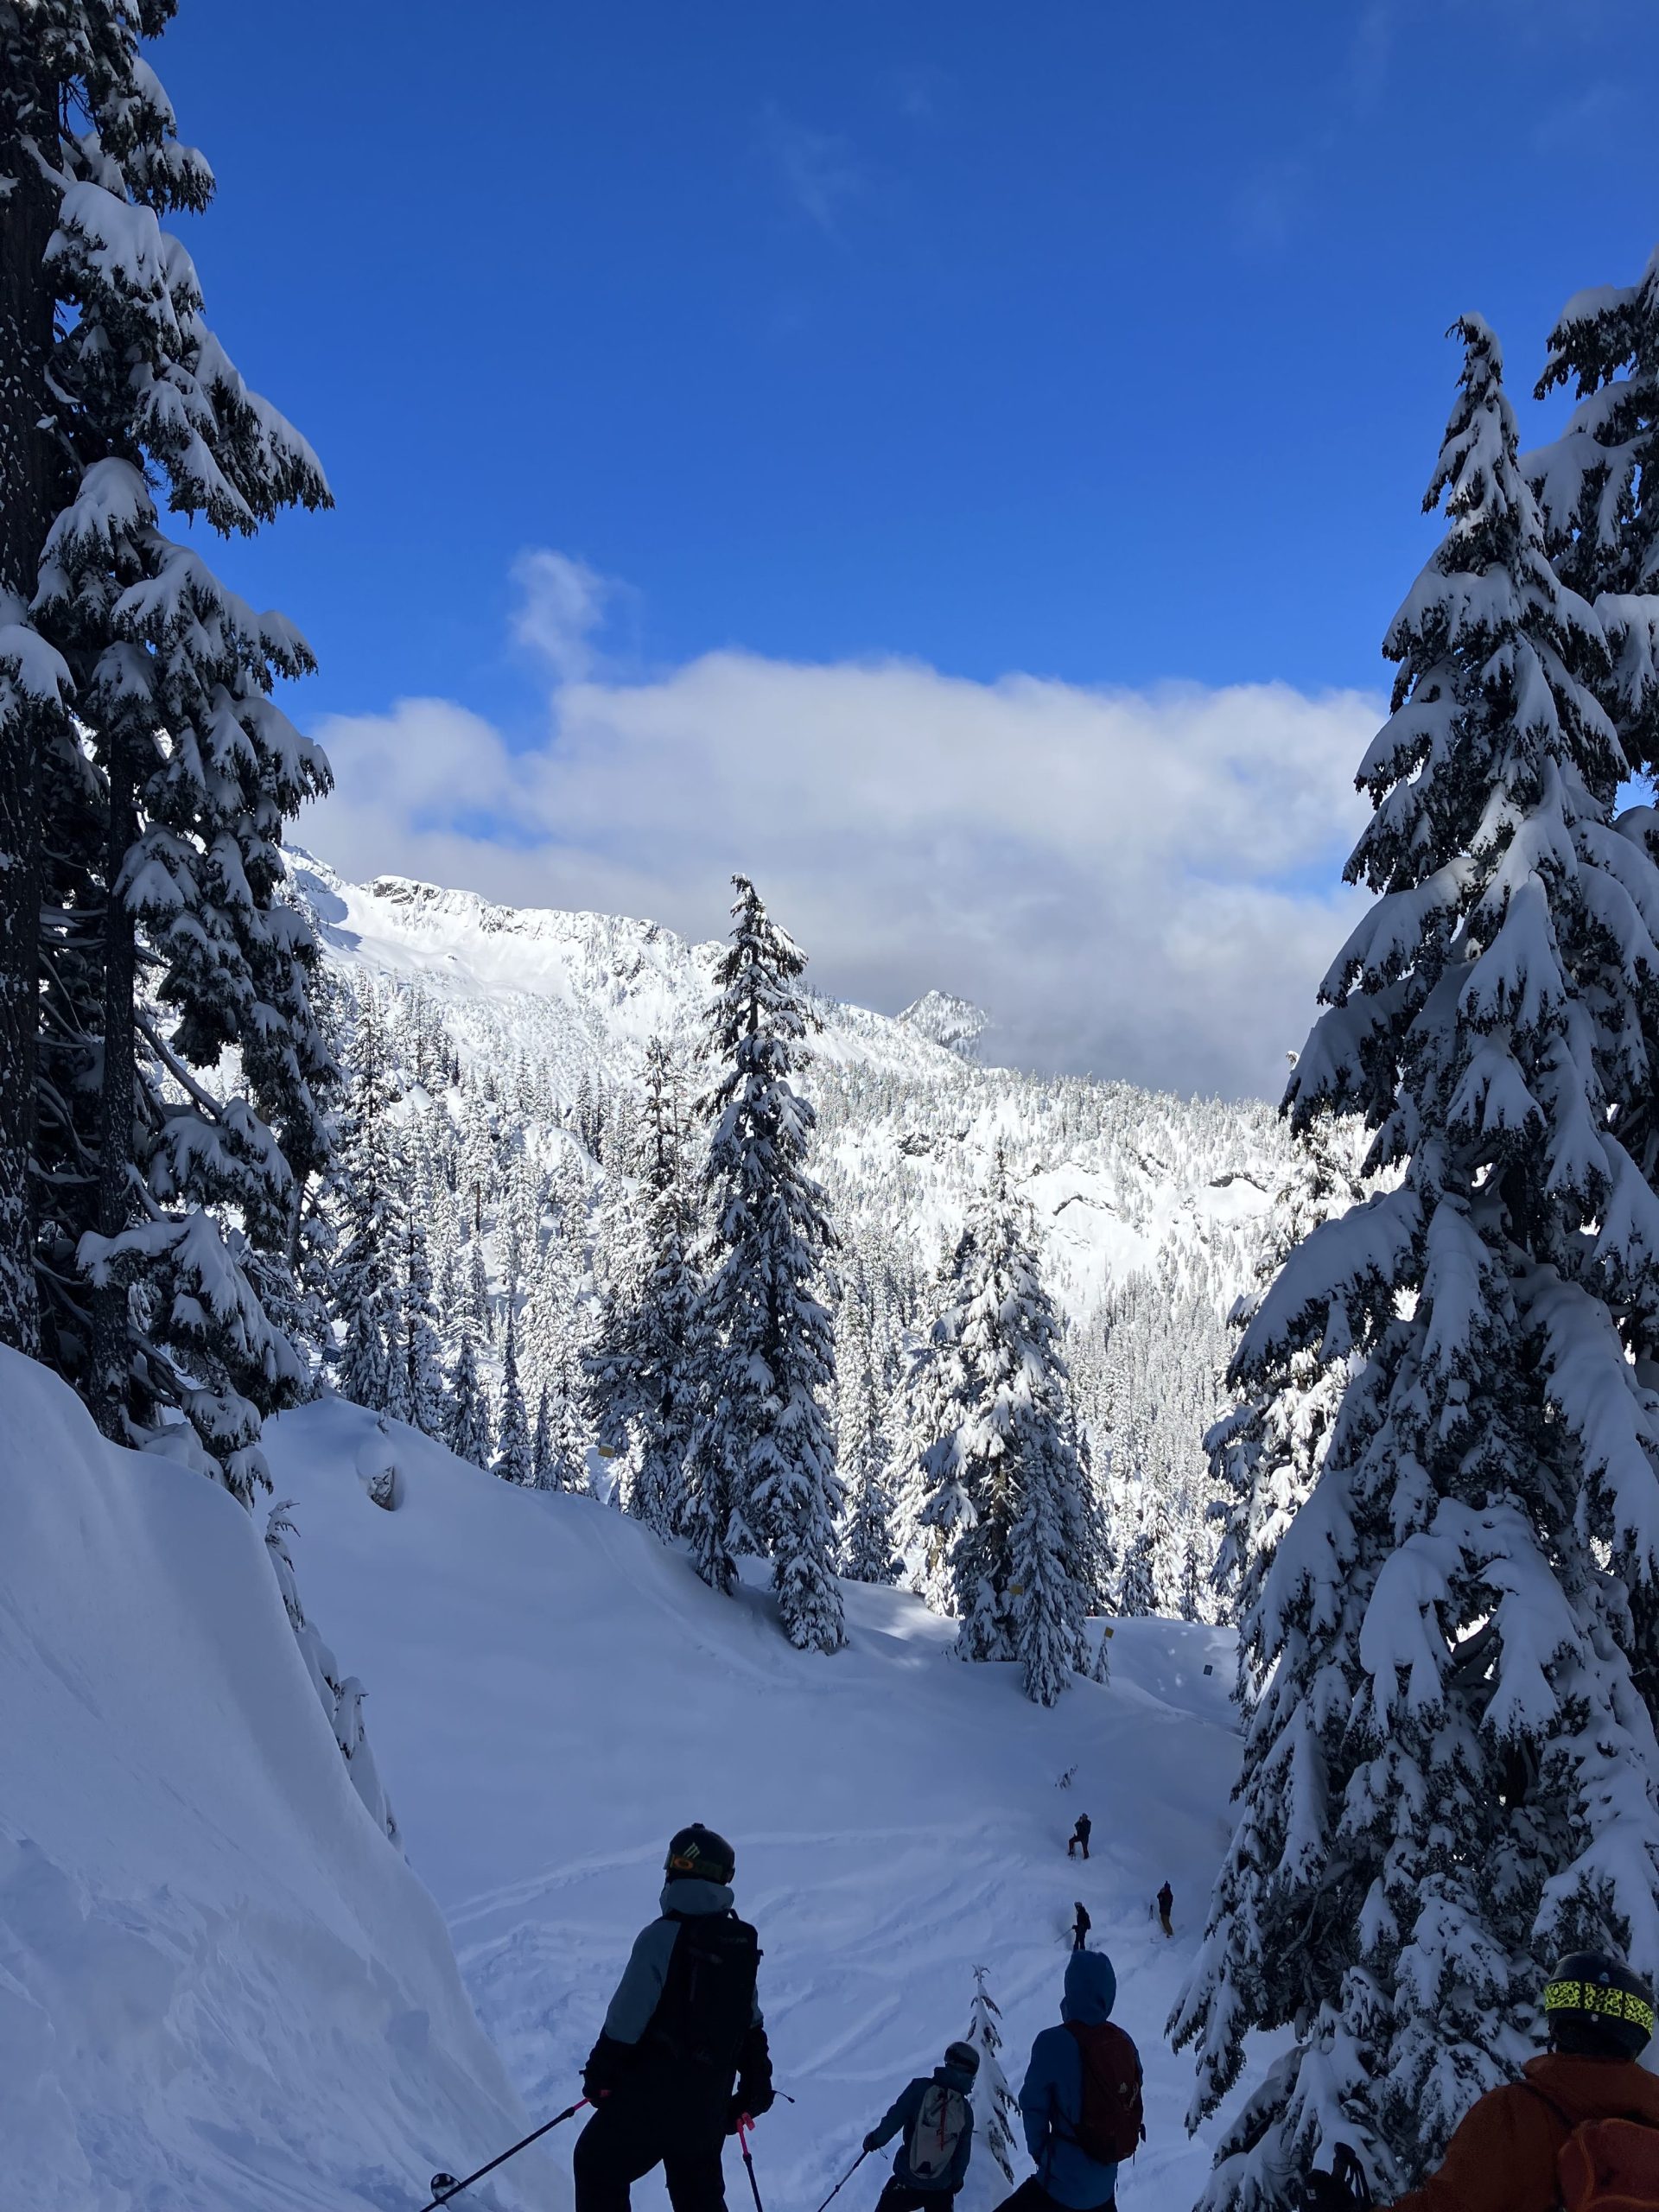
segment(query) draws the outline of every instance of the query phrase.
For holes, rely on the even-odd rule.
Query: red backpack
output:
[[[1117,2164],[1133,2157],[1145,2134],[1140,2063],[1135,2046],[1127,2033],[1111,2023],[1088,2024],[1073,2022],[1065,2024],[1079,2047],[1082,2066],[1082,2097],[1079,2120],[1071,2138],[1088,2158],[1101,2164]]]
[[[1560,2198],[1563,2212],[1659,2212],[1659,2127],[1637,2115],[1588,2119],[1577,2124],[1545,2093],[1530,2082],[1524,2085],[1541,2099],[1569,2132],[1556,2159]]]

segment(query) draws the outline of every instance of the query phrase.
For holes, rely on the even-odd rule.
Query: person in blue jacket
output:
[[[998,2207],[998,2212],[1047,2212],[1057,2206],[1065,2212],[1107,2212],[1115,2204],[1117,2166],[1089,2157],[1076,2139],[1084,2106],[1083,2050],[1066,2024],[1096,2026],[1109,2021],[1117,1995],[1115,1971],[1104,1953],[1078,1949],[1071,1955],[1065,1973],[1060,2024],[1043,2031],[1036,2037],[1019,2098],[1027,2148],[1039,2170]]]
[[[897,2133],[901,2137],[892,2174],[877,2202],[876,2212],[945,2212],[963,2183],[972,2151],[973,2115],[969,2098],[979,2065],[978,2053],[966,2042],[952,2042],[931,2078],[913,2078],[895,2101],[880,2123],[862,2140],[866,2155],[880,2148]],[[960,2131],[944,2165],[936,2172],[918,2172],[912,2158],[913,2132],[929,2091],[936,2084],[957,2094],[959,2105],[946,2101],[941,2109],[960,2120]]]

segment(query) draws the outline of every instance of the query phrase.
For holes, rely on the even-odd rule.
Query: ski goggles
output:
[[[1650,2038],[1655,2030],[1655,2009],[1647,1998],[1618,1987],[1577,1980],[1557,1980],[1545,1986],[1542,2001],[1545,2012],[1568,2012],[1628,2022]]]

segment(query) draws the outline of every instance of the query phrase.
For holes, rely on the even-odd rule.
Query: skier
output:
[[[947,2212],[964,2179],[971,2152],[973,2117],[969,2100],[980,2061],[973,2045],[959,2041],[948,2045],[943,2063],[929,2078],[913,2078],[861,2144],[864,2154],[874,2152],[902,2131],[892,2174],[877,2201],[876,2212]]]
[[[733,1911],[734,1852],[720,1835],[696,1823],[675,1834],[668,1850],[660,1914],[638,1937],[582,2075],[583,2093],[597,2107],[575,2145],[573,2165],[576,2212],[629,2212],[631,2183],[661,2163],[673,2212],[725,2212],[722,2142],[742,2116],[759,2117],[772,2105],[770,2056],[755,1988],[760,1952],[755,1932]]]
[[[1081,1846],[1082,1856],[1085,1861],[1090,1858],[1089,1841],[1092,1826],[1090,1816],[1084,1814],[1078,1816],[1071,1835],[1068,1841],[1068,1857],[1074,1856],[1078,1847]]]
[[[1132,2039],[1109,2021],[1117,1993],[1114,1969],[1105,1954],[1077,1949],[1067,1962],[1060,2025],[1044,2030],[1036,2038],[1019,2099],[1027,2144],[1039,2171],[1003,2201],[997,2212],[1103,2212],[1114,2203],[1117,2169],[1143,2139],[1141,2063]]]
[[[1073,1930],[1073,1950],[1079,1951],[1085,1949],[1088,1934],[1091,1926],[1091,1919],[1083,1902],[1078,1900],[1076,1904],[1076,1916]]]
[[[1173,1890],[1166,1879],[1158,1893],[1156,1900],[1162,1931],[1166,1937],[1173,1937],[1173,1932],[1172,1920],[1173,1900]]]
[[[1586,1951],[1564,1957],[1542,1993],[1549,2050],[1525,2064],[1522,2081],[1499,2086],[1478,2098],[1452,2135],[1441,2166],[1419,2189],[1399,2199],[1392,2212],[1544,2212],[1583,2200],[1580,2181],[1601,2180],[1598,2201],[1633,2206],[1659,2204],[1659,2079],[1636,2063],[1654,2031],[1654,2004],[1651,1988],[1615,1956]],[[1336,2145],[1337,2172],[1308,2174],[1302,2200],[1308,2212],[1351,2212],[1370,2197],[1351,2147]]]

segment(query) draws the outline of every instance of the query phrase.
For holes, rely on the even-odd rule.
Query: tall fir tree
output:
[[[966,1279],[975,1253],[975,1218],[973,1215],[940,1263],[932,1289],[934,1316],[925,1341],[913,1349],[905,1384],[906,1433],[908,1471],[899,1500],[897,1534],[901,1550],[920,1554],[912,1585],[934,1611],[952,1618],[958,1611],[958,1587],[954,1568],[955,1552],[973,1526],[976,1511],[964,1485],[957,1446],[957,1433],[977,1391],[976,1377],[962,1341]]]
[[[264,1477],[259,1419],[308,1387],[304,1365],[264,1313],[254,1279],[285,1264],[301,1186],[327,1156],[327,1091],[334,1072],[310,1004],[315,941],[282,893],[283,823],[328,782],[326,762],[274,705],[273,684],[312,665],[303,639],[277,615],[257,615],[162,527],[162,506],[225,533],[250,533],[287,506],[327,504],[327,482],[305,442],[245,385],[208,327],[192,260],[162,219],[206,207],[213,186],[206,161],[178,141],[172,109],[137,41],[164,29],[171,6],[92,0],[0,5],[0,1337],[44,1356],[79,1389],[107,1434],[134,1440],[181,1412],[228,1487],[246,1499]],[[215,1087],[233,1046],[245,1088],[227,1098]]]
[[[733,1587],[737,1549],[760,1548],[771,1558],[784,1630],[799,1648],[834,1652],[844,1641],[841,1596],[833,1569],[836,1523],[841,1503],[828,1408],[836,1383],[833,1325],[817,1291],[834,1244],[823,1192],[805,1169],[815,1113],[789,1080],[802,1064],[810,1015],[798,984],[805,957],[769,917],[752,883],[736,876],[732,940],[717,972],[720,991],[710,1014],[709,1055],[720,1072],[708,1105],[712,1128],[704,1181],[710,1220],[708,1277],[697,1319],[700,1417],[690,1454],[685,1522],[698,1572],[716,1588]]]
[[[479,1332],[469,1317],[464,1315],[457,1327],[448,1376],[442,1440],[454,1456],[486,1470],[491,1464],[493,1443],[488,1401],[478,1365]]]
[[[436,1438],[442,1434],[444,1390],[439,1321],[428,1253],[426,1225],[412,1205],[405,1216],[403,1276],[388,1346],[397,1378],[391,1412],[427,1434]]]
[[[1561,579],[1593,604],[1611,649],[1601,671],[1588,672],[1619,735],[1629,768],[1650,777],[1659,771],[1659,251],[1656,251],[1636,285],[1596,287],[1568,302],[1550,336],[1546,367],[1536,389],[1539,398],[1562,386],[1573,385],[1578,400],[1561,437],[1523,458],[1522,466],[1537,496],[1549,553]]]
[[[594,1337],[583,1358],[585,1401],[601,1448],[629,1458],[626,1502],[630,1511],[666,1537],[679,1531],[684,1508],[685,1464],[696,1408],[696,1349],[698,1308],[697,1283],[687,1255],[691,1238],[677,1074],[669,1046],[658,1038],[647,1043],[639,1135],[640,1245],[628,1267],[620,1269],[602,1298]]]
[[[949,1555],[961,1626],[957,1649],[967,1660],[1019,1659],[1029,1696],[1045,1705],[1055,1703],[1073,1674],[1088,1665],[1083,1626],[1090,1602],[1092,1555],[1077,1556],[1088,1541],[1089,1516],[1056,1315],[1040,1275],[1029,1211],[1012,1189],[1005,1154],[999,1148],[987,1186],[975,1206],[972,1255],[963,1287],[958,1343],[972,1391],[960,1399],[958,1424],[938,1459],[939,1488],[958,1487],[970,1510]]]
[[[522,1486],[529,1486],[534,1478],[534,1464],[526,1409],[518,1375],[514,1311],[509,1301],[505,1323],[501,1381],[496,1429],[496,1451],[491,1471],[500,1479]]]
[[[1314,1230],[1291,1255],[1242,1338],[1232,1376],[1249,1393],[1298,1388],[1297,1356],[1315,1344],[1354,1361],[1312,1494],[1287,1529],[1243,1629],[1262,1693],[1249,1721],[1237,1819],[1198,1960],[1171,2024],[1198,2053],[1195,2121],[1236,2083],[1252,2030],[1289,2037],[1223,2137],[1207,2203],[1264,2209],[1335,2139],[1355,2145],[1381,2195],[1421,2176],[1476,2094],[1511,2075],[1532,2040],[1541,1971],[1553,1953],[1593,1942],[1659,1967],[1659,1744],[1630,1673],[1627,1577],[1650,1590],[1659,1562],[1659,1408],[1620,1344],[1619,1319],[1653,1313],[1659,1287],[1659,1204],[1620,1138],[1630,1103],[1655,1078],[1643,1041],[1659,962],[1659,870],[1613,815],[1628,764],[1597,696],[1608,652],[1594,613],[1551,569],[1489,328],[1466,318],[1462,381],[1427,501],[1446,505],[1447,533],[1393,623],[1384,650],[1398,664],[1392,712],[1361,766],[1376,810],[1349,867],[1377,895],[1321,988],[1326,1005],[1289,1086],[1295,1122],[1358,1110],[1376,1133],[1368,1165],[1399,1182]]]
[[[1287,1375],[1238,1403],[1209,1431],[1205,1440],[1223,1525],[1213,1573],[1222,1618],[1235,1624],[1254,1615],[1281,1539],[1313,1489],[1351,1369],[1339,1323],[1329,1339],[1302,1345],[1294,1355]],[[1268,1214],[1269,1231],[1256,1268],[1257,1287],[1237,1300],[1230,1319],[1239,1331],[1247,1325],[1292,1250],[1324,1222],[1349,1211],[1364,1195],[1355,1148],[1356,1123],[1310,1125],[1296,1141],[1295,1156]],[[1243,1707],[1252,1707],[1261,1687],[1255,1655],[1246,1639],[1238,1645],[1238,1694]]]
[[[869,1310],[860,1295],[843,1300],[842,1327],[838,1334],[837,1470],[847,1503],[841,1541],[842,1572],[850,1580],[890,1586],[897,1579],[892,1503],[888,1483],[888,1446],[878,1391]]]

